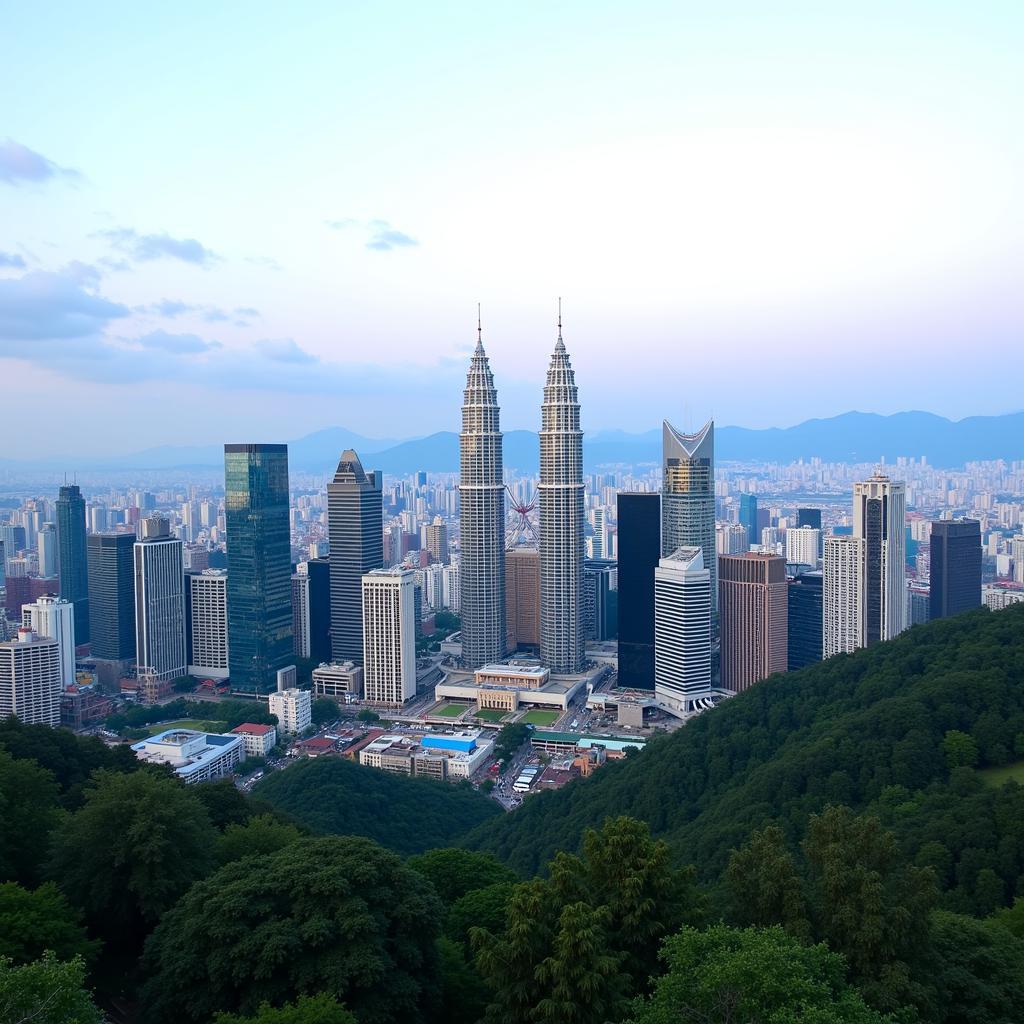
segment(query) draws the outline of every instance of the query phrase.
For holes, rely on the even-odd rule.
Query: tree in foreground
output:
[[[517,882],[519,878],[513,871],[504,865],[493,854],[476,852],[458,848],[440,848],[410,857],[406,862],[408,866],[430,880],[443,904],[448,907],[465,894],[499,883]]]
[[[31,760],[12,757],[5,748],[0,747],[0,879],[17,881],[28,886],[37,885],[41,879],[41,868],[50,834],[61,818],[58,796],[59,792],[54,775]]]
[[[0,884],[0,957],[7,958],[18,966],[38,959],[48,950],[62,960],[70,960],[79,955],[87,962],[95,959],[100,943],[89,939],[82,925],[80,912],[69,905],[54,883],[50,882],[31,892],[14,883]]]
[[[356,1019],[334,996],[324,993],[313,996],[300,996],[296,1002],[279,1007],[273,1007],[265,1003],[252,1015],[248,1016],[220,1013],[214,1019],[214,1024],[357,1024]]]
[[[344,1003],[362,1024],[389,1024],[397,1019],[412,1024],[425,1020],[435,999],[440,906],[429,884],[392,854],[366,838],[302,838],[270,855],[233,862],[194,886],[162,920],[146,945],[144,964],[150,976],[142,994],[153,1021],[206,1023],[218,1012],[254,1014],[264,1002],[276,1007],[301,995],[324,992]]]
[[[224,864],[252,856],[258,856],[274,853],[302,837],[302,833],[297,827],[278,818],[271,814],[263,814],[252,817],[244,824],[229,824],[218,839],[217,853],[220,864]]]
[[[85,987],[85,965],[80,957],[63,963],[49,953],[39,960],[22,966],[15,966],[7,959],[0,956],[0,1023],[5,1024],[101,1024],[102,1018]]]
[[[702,932],[688,927],[665,941],[661,955],[668,971],[658,979],[651,997],[637,1001],[629,1024],[677,1024],[686,1020],[706,1024],[747,1024],[764,1021],[773,1024],[888,1024],[892,1019],[868,1007],[859,993],[845,982],[844,959],[823,945],[806,946],[780,928],[740,930],[719,925]]]

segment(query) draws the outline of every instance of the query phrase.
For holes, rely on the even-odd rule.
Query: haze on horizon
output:
[[[5,424],[30,424],[31,451],[41,456],[124,453],[155,445],[294,438],[335,423],[371,437],[409,437],[456,429],[478,300],[506,428],[536,429],[559,294],[587,430],[647,430],[661,419],[778,427],[854,409],[883,413],[919,408],[954,418],[1019,410],[1024,328],[1020,269],[1024,264],[1024,139],[1018,129],[1024,89],[1024,9],[1019,5],[740,3],[712,9],[696,3],[470,5],[176,4],[173,9],[65,2],[8,9],[3,50],[9,100],[0,119],[0,377]]]

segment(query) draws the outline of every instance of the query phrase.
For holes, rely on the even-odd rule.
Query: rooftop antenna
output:
[[[478,301],[478,345],[482,345],[482,334],[481,311],[481,305]]]
[[[561,306],[562,300],[560,296],[558,298],[558,337],[561,341],[562,321],[562,315]]]

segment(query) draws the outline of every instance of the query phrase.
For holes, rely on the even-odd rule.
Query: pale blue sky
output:
[[[778,426],[854,408],[883,413],[918,407],[954,417],[1020,409],[1024,354],[1021,268],[1024,264],[1024,6],[1018,3],[757,3],[344,4],[340,3],[6,4],[0,41],[0,409],[27,423],[40,455],[119,452],[159,443],[288,438],[334,423],[373,436],[409,436],[458,427],[461,384],[479,302],[507,428],[536,426],[558,295],[564,296],[566,341],[577,369],[586,428],[648,429],[661,419]]]

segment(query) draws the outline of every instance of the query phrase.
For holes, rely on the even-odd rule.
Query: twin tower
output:
[[[556,674],[575,674],[584,668],[585,647],[581,600],[584,550],[584,492],[580,411],[574,374],[562,337],[559,315],[558,335],[545,382],[540,435],[540,654],[542,663]],[[463,662],[471,668],[502,660],[506,653],[505,549],[505,512],[502,445],[496,389],[478,326],[477,344],[470,365],[464,397],[460,443],[460,577]]]

